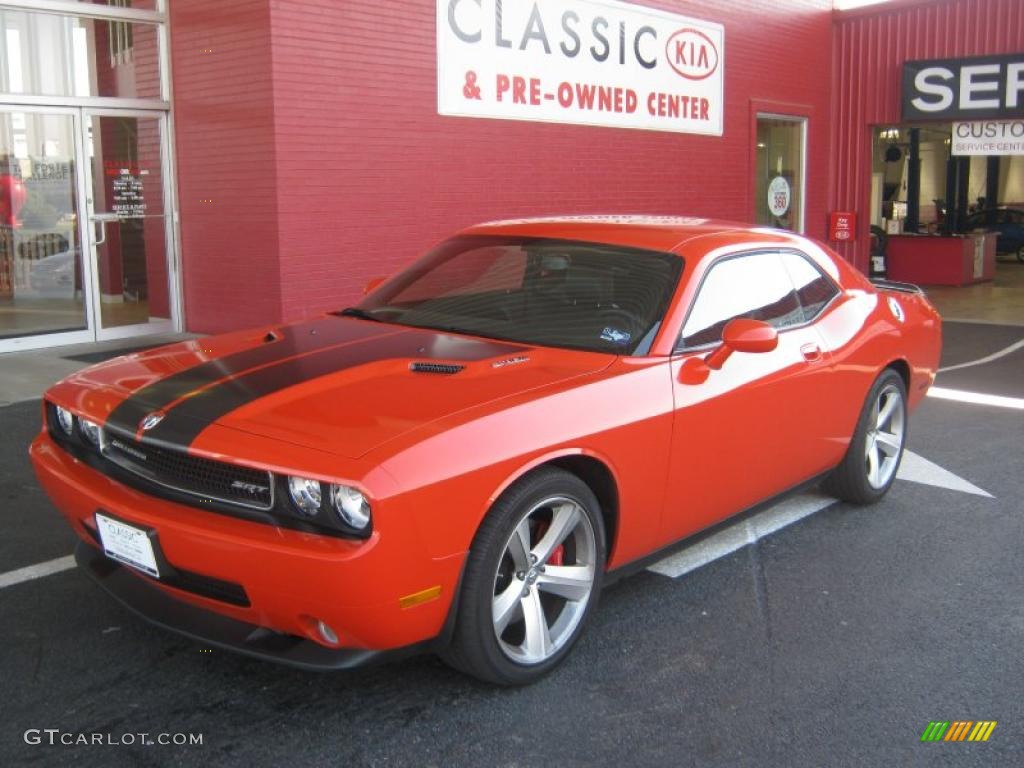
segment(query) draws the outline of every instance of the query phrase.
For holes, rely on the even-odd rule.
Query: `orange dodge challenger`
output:
[[[234,651],[312,669],[337,669],[412,650],[434,649],[460,670],[498,684],[528,684],[558,665],[580,637],[607,578],[628,573],[687,537],[775,497],[819,481],[839,498],[862,504],[880,500],[894,480],[906,439],[909,416],[934,379],[941,343],[940,317],[916,286],[869,280],[827,249],[792,233],[688,218],[595,216],[497,222],[468,228],[369,292],[359,305],[308,320],[175,344],[93,366],[55,385],[45,394],[42,431],[29,451],[39,480],[81,539],[76,554],[80,566],[122,604],[159,625]]]

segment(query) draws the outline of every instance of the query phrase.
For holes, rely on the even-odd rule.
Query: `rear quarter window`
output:
[[[814,265],[808,258],[793,252],[785,252],[780,255],[793,283],[802,308],[803,322],[808,322],[817,317],[839,292],[837,286]]]

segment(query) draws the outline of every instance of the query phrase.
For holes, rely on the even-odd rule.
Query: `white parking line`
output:
[[[650,571],[673,578],[678,577],[754,543],[760,539],[829,506],[838,503],[836,498],[810,493],[796,496],[752,517],[731,526],[649,567]]]
[[[932,386],[928,391],[927,396],[935,398],[973,404],[986,405],[1020,410],[1024,410],[1024,398],[1019,398],[978,393]]]
[[[907,450],[904,454],[899,468],[897,477],[902,480],[919,483],[994,499],[993,495],[961,477],[932,462],[917,454]]]
[[[75,560],[73,554],[63,557],[8,572],[0,575],[0,589],[15,585],[24,582],[40,578],[74,568]]]
[[[815,493],[805,493],[791,498],[730,526],[650,566],[649,571],[674,578],[688,573],[747,546],[789,525],[839,502],[835,498]],[[897,475],[897,479],[990,498],[994,498],[991,494],[966,480],[911,451],[905,450]]]
[[[971,361],[938,369],[938,373],[947,372],[980,365],[999,359],[1016,351],[1024,347],[1024,339],[1021,340],[1001,350],[987,356]]]

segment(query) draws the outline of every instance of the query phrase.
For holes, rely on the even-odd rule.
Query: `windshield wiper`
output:
[[[334,313],[339,316],[355,317],[375,322],[384,322],[381,319],[373,315],[369,311],[356,307],[348,307]]]

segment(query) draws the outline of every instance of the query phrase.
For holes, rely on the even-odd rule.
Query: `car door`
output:
[[[670,474],[667,485],[664,541],[673,541],[704,528],[779,493],[823,471],[838,460],[828,421],[818,416],[828,405],[828,375],[832,361],[813,322],[838,293],[836,285],[802,254],[778,251],[759,251],[720,258],[709,267],[688,313],[671,366],[674,397],[673,437],[670,452]],[[734,353],[720,370],[712,370],[704,382],[688,384],[680,372],[687,358],[704,355],[719,345],[723,327],[733,318],[751,318],[768,323],[778,331],[778,345],[773,351],[754,354]]]

